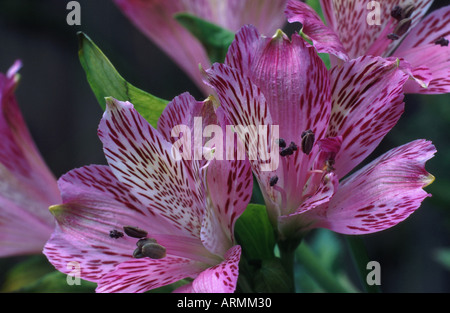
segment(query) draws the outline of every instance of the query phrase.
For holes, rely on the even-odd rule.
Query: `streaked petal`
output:
[[[210,251],[218,255],[225,255],[226,251],[234,244],[234,226],[235,222],[245,210],[250,200],[252,194],[253,180],[250,163],[246,160],[213,160],[208,166],[206,175],[208,203],[206,212],[203,223],[201,236],[204,246]]]
[[[330,53],[343,60],[348,60],[347,54],[338,36],[334,31],[334,30],[325,25],[316,12],[308,5],[298,0],[290,0],[287,5],[285,13],[290,23],[299,22],[303,25],[301,31],[310,38],[318,52],[323,53]]]
[[[176,282],[187,277],[194,277],[203,269],[199,263],[183,258],[168,256],[159,260],[155,260],[148,258],[136,259],[121,263],[112,271],[102,277],[95,292],[106,293],[140,293]]]
[[[412,82],[408,82],[405,86],[405,92],[411,93],[437,94],[450,92],[450,46],[441,45],[434,42],[442,38],[450,40],[450,6],[448,6],[432,12],[412,30],[394,53],[395,56],[401,57],[408,61],[414,70],[425,68],[429,69],[431,76],[431,81],[426,89]]]
[[[373,2],[379,5],[380,12],[379,17],[380,26],[375,23],[368,24],[369,14],[376,14],[376,7],[368,6],[370,2],[363,0],[348,1],[344,0],[321,0],[321,4],[327,24],[331,28],[338,34],[341,42],[348,54],[350,58],[356,58],[363,55],[369,54],[374,55],[389,56],[401,40],[406,34],[402,36],[397,40],[393,42],[385,36],[392,32],[397,22],[390,14],[392,9],[396,6],[404,7],[412,2],[411,0],[383,0]],[[434,0],[414,0],[413,2],[415,9],[411,16],[412,21],[410,29],[418,24]]]
[[[397,60],[393,59],[388,60],[377,57],[364,56],[346,63],[331,70],[331,78],[333,82],[332,91],[333,95],[332,110],[328,132],[328,137],[342,136],[343,142],[340,150],[335,159],[336,174],[342,178],[373,151],[382,139],[397,122],[403,112],[404,107],[403,100],[403,86],[409,76],[398,68]]]
[[[192,284],[193,290],[198,293],[232,293],[235,291],[239,273],[239,264],[241,252],[241,246],[235,246],[230,248],[225,255],[225,260],[216,266],[206,269],[197,277],[195,279]]]
[[[194,238],[199,236],[203,213],[202,200],[196,192],[196,186],[189,183],[194,179],[191,169],[181,160],[175,160],[172,154],[172,144],[166,141],[159,132],[153,129],[137,112],[130,103],[113,100],[108,102],[107,108],[100,124],[98,133],[104,147],[105,155],[114,174],[122,183],[128,186],[135,197],[156,214],[164,217],[176,227]]]
[[[330,202],[328,208],[323,208],[315,212],[310,211],[306,212],[316,215],[307,217],[311,220],[319,220],[315,227],[324,227],[340,233],[349,234],[361,234],[377,232],[391,227],[404,220],[418,208],[424,199],[430,195],[422,189],[431,183],[435,178],[425,170],[425,164],[436,152],[435,148],[430,142],[423,140],[417,140],[403,146],[393,149],[372,162],[343,181],[335,195]]]

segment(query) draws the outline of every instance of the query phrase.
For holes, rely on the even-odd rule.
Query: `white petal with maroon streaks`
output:
[[[398,68],[396,60],[387,60],[377,57],[364,56],[350,61],[339,67],[333,68],[331,72],[332,86],[332,110],[328,132],[328,137],[342,136],[342,146],[335,160],[336,174],[341,178],[351,170],[371,153],[390,129],[395,125],[403,112],[404,107],[403,98],[403,86],[409,76]]]
[[[425,170],[425,162],[431,158],[436,151],[434,146],[429,142],[424,140],[417,140],[402,146],[391,150],[369,164],[343,181],[335,195],[331,200],[327,208],[323,208],[314,212],[308,212],[316,215],[308,219],[318,221],[317,227],[323,227],[345,234],[361,234],[377,232],[391,227],[404,220],[418,208],[426,197],[431,196],[422,189],[434,181],[434,177]]]
[[[137,112],[131,104],[114,100],[110,100],[99,127],[99,137],[103,143],[105,155],[112,170],[118,179],[129,188],[138,199],[155,213],[166,218],[172,224],[186,234],[196,238],[200,232],[203,209],[199,198],[195,191],[195,186],[190,185],[192,172],[187,170],[183,160],[175,160],[172,154],[172,144],[166,141],[159,132],[152,128]]]

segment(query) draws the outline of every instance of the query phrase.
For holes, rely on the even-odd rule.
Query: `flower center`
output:
[[[137,227],[131,226],[124,226],[123,228],[125,233],[130,237],[139,239],[136,244],[137,248],[134,250],[133,255],[134,258],[141,258],[148,257],[152,259],[160,259],[166,257],[166,248],[159,244],[158,244],[156,240],[152,238],[146,238],[148,232]]]

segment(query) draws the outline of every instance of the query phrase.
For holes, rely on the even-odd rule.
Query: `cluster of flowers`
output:
[[[200,102],[187,93],[174,98],[163,112],[155,130],[135,109],[132,103],[109,98],[98,131],[108,165],[91,165],[73,170],[55,180],[32,141],[15,100],[14,91],[18,82],[19,61],[4,75],[0,74],[0,257],[41,252],[61,272],[68,273],[67,263],[75,261],[81,265],[83,279],[97,283],[97,292],[143,292],[188,278],[189,282],[178,288],[177,292],[235,292],[242,249],[234,235],[234,224],[246,208],[252,196],[254,175],[261,191],[280,246],[294,246],[311,228],[326,228],[342,234],[367,234],[392,227],[411,215],[429,194],[422,189],[435,179],[425,169],[425,164],[436,152],[434,145],[427,140],[417,140],[391,150],[358,170],[353,171],[376,147],[404,113],[404,93],[447,93],[450,89],[449,65],[450,7],[445,7],[423,17],[433,1],[382,1],[381,26],[366,23],[366,1],[321,1],[326,26],[314,10],[299,0],[237,0],[219,1],[197,0],[115,0],[124,13],[147,35],[174,59],[209,97]],[[186,125],[194,131],[194,118],[200,118],[225,130],[226,125],[279,125],[279,166],[271,171],[261,171],[263,157],[238,160],[173,159],[172,150],[175,139],[170,132],[178,125]],[[186,11],[237,33],[223,63],[211,64],[203,47],[194,37],[172,18],[173,13]],[[289,37],[279,29],[286,20],[302,24],[301,32]],[[330,53],[331,69],[327,68],[317,52]],[[242,133],[236,132],[236,145],[246,143]],[[25,228],[34,234],[24,241],[20,230]]]

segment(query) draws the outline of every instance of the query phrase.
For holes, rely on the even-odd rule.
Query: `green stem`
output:
[[[299,262],[306,270],[311,277],[327,292],[334,293],[344,293],[353,292],[352,290],[348,290],[337,281],[335,277],[330,271],[323,267],[321,263],[318,259],[314,253],[306,243],[302,243],[299,247],[296,252],[296,258]]]
[[[298,246],[299,242],[287,241],[289,242],[280,242],[278,245],[280,253],[280,260],[286,274],[290,277],[289,286],[290,291],[294,293],[296,291],[295,284],[294,267],[295,255],[295,251]]]
[[[357,270],[360,280],[361,284],[366,292],[371,293],[377,293],[381,292],[379,285],[368,285],[366,281],[367,271],[367,264],[370,262],[365,245],[361,237],[357,236],[345,236],[348,247],[354,264]]]

